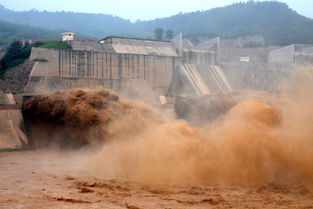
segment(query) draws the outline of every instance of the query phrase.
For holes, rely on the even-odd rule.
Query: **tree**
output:
[[[154,31],[155,38],[158,40],[163,40],[163,36],[164,30],[161,28],[156,28]]]
[[[35,46],[39,46],[43,45],[43,42],[39,42],[32,44],[26,44],[23,48],[23,46],[19,40],[16,40],[12,42],[6,52],[5,55],[0,62],[0,69],[1,67],[0,74],[0,78],[4,78],[3,77],[5,73],[8,69],[19,65],[23,63],[24,63],[25,60],[28,59],[31,53],[31,48]]]
[[[20,41],[18,40],[16,40],[12,42],[7,51],[5,55],[1,61],[0,64],[2,69],[6,69],[12,67],[17,63],[14,62],[23,56],[21,52],[23,47]]]
[[[166,39],[171,40],[169,39],[173,39],[174,35],[174,34],[173,30],[167,30],[166,33]]]

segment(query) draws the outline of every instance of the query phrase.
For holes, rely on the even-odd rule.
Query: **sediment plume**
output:
[[[261,102],[257,101],[251,101],[247,100],[240,103],[230,109],[227,115],[226,121],[227,119],[232,121],[232,118],[236,118],[235,119],[239,118],[244,121],[250,123],[258,123],[267,126],[273,126],[280,125],[281,123],[281,117],[282,117],[279,111],[272,107]]]
[[[176,99],[175,106],[175,111],[178,118],[188,121],[191,125],[200,125],[222,119],[229,110],[236,105],[241,102],[247,100],[254,100],[262,102],[260,103],[265,103],[269,105],[280,106],[281,96],[277,94],[273,94],[261,91],[251,90],[236,90],[238,91],[221,92],[214,94],[190,98],[182,98]]]
[[[103,142],[97,152],[92,155],[88,155],[88,162],[83,164],[84,168],[96,167],[99,175],[106,178],[112,178],[138,182],[149,186],[179,184],[212,184],[235,185],[264,185],[273,183],[291,185],[302,185],[313,191],[313,102],[312,83],[304,88],[295,88],[275,100],[268,99],[269,103],[254,99],[246,99],[237,103],[228,110],[221,119],[208,122],[199,126],[192,126],[183,120],[170,120],[162,118],[154,109],[142,104],[128,102],[106,90],[92,91],[82,90],[62,91],[50,96],[36,97],[24,104],[24,115],[35,118],[35,121],[47,121],[68,137],[61,139],[70,141],[81,140],[86,144],[93,144],[99,141]],[[80,156],[80,163],[84,157]]]
[[[33,144],[36,147],[46,147],[51,145],[55,145],[63,148],[80,147],[84,145],[97,145],[107,140],[120,134],[136,133],[139,129],[144,128],[146,124],[142,122],[140,118],[148,117],[157,113],[147,106],[132,103],[127,101],[121,100],[118,95],[105,89],[95,90],[97,91],[87,90],[76,89],[60,91],[50,95],[34,96],[23,104],[23,114],[25,119],[29,121]],[[121,123],[127,123],[127,127],[123,126],[123,130],[112,132],[112,129],[118,129]],[[161,120],[162,117],[154,116],[154,122]]]
[[[221,120],[201,126],[191,127],[186,121],[166,121],[160,124],[149,126],[139,134],[127,136],[127,141],[114,141],[104,146],[102,151],[91,161],[92,165],[104,168],[103,176],[108,175],[138,182],[149,185],[190,184],[260,185],[273,184],[302,185],[309,189],[313,189],[313,110],[312,91],[300,97],[300,92],[309,91],[300,88],[280,99],[275,107],[256,100],[248,100],[241,102],[229,110]]]

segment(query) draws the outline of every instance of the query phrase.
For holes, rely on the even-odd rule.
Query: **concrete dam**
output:
[[[22,146],[28,143],[27,138],[32,138],[25,130],[29,129],[27,120],[24,121],[20,111],[23,102],[35,96],[55,93],[59,90],[82,89],[93,89],[106,88],[126,98],[136,101],[142,102],[185,119],[191,122],[196,114],[203,121],[217,117],[215,113],[216,108],[221,109],[219,114],[224,112],[224,101],[214,102],[223,94],[222,99],[226,97],[233,98],[238,97],[238,93],[247,90],[254,90],[272,93],[279,93],[283,81],[296,72],[308,79],[312,79],[312,73],[303,68],[297,69],[311,62],[311,55],[307,54],[309,46],[268,47],[252,49],[228,46],[218,38],[210,40],[206,43],[195,46],[180,37],[168,41],[162,41],[116,37],[109,37],[100,41],[90,40],[74,40],[66,42],[72,46],[72,50],[62,49],[32,48],[30,59],[35,62],[31,72],[26,86],[22,95],[3,95],[2,110],[15,111],[4,113],[3,117],[6,125],[2,126],[15,140],[15,146]],[[15,121],[23,121],[21,126]]]
[[[125,97],[157,106],[167,103],[173,103],[176,97],[187,97],[200,96],[218,92],[222,92],[248,88],[266,90],[271,91],[279,81],[286,74],[286,70],[258,69],[256,65],[252,63],[223,62],[222,50],[209,48],[201,49],[180,48],[175,46],[175,42],[134,39],[115,37],[108,37],[100,42],[90,41],[72,41],[68,43],[72,45],[73,50],[55,49],[33,48],[30,59],[36,61],[24,92],[25,95],[37,95],[52,92],[61,89],[88,88],[92,89],[102,87],[112,90]],[[274,69],[273,65],[266,64],[270,67]]]

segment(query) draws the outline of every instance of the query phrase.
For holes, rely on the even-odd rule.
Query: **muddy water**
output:
[[[96,146],[110,140],[118,135],[136,134],[142,128],[149,125],[148,121],[155,124],[163,119],[153,109],[143,104],[136,104],[122,99],[117,95],[105,89],[101,89],[96,91],[76,89],[60,91],[50,95],[37,96],[32,98],[23,104],[23,114],[25,119],[29,121],[34,144],[37,147],[57,146],[63,148],[75,148],[87,145],[92,145]],[[148,120],[145,118],[151,118]]]
[[[282,184],[273,183],[259,186],[254,185],[250,186],[236,185],[208,184],[179,185],[155,186],[148,186],[132,182],[114,178],[104,178],[105,172],[100,176],[98,175],[100,170],[96,167],[82,167],[84,160],[79,161],[78,159],[82,159],[82,153],[46,150],[35,150],[37,151],[20,152],[0,153],[0,208],[5,208],[46,209],[50,208],[57,209],[74,209],[79,208],[86,209],[91,208],[98,209],[103,208],[122,209],[142,209],[149,208],[153,209],[166,208],[237,208],[241,209],[248,208],[268,208],[272,209],[287,208],[310,208],[313,204],[313,195],[303,186],[293,186]],[[92,151],[84,151],[85,156],[91,155]]]
[[[97,148],[95,152],[86,156],[83,152],[73,163],[80,164],[84,168],[98,170],[94,175],[136,182],[149,186],[161,185],[166,186],[175,184],[184,185],[189,184],[254,185],[282,184],[290,186],[304,186],[307,190],[312,190],[313,176],[313,120],[313,96],[311,90],[311,85],[296,88],[277,99],[277,105],[273,100],[271,105],[255,100],[247,100],[239,103],[230,109],[221,120],[195,127],[190,126],[186,121],[169,120],[162,118],[154,108],[121,99],[116,95],[104,89],[96,91],[81,90],[61,91],[51,95],[36,97],[24,104],[24,115],[32,115],[35,125],[41,125],[37,129],[44,133],[38,133],[36,144],[40,147],[47,147],[52,142],[60,147],[69,147],[73,145],[77,148],[87,144]],[[51,137],[51,130],[56,134]]]

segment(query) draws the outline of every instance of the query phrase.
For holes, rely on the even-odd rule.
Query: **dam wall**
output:
[[[222,64],[221,68],[228,80],[231,84],[235,90],[251,89],[278,93],[282,91],[282,84],[287,81],[290,76],[296,70],[297,66],[293,65],[281,65],[267,64],[265,63],[261,65],[239,64]]]
[[[175,69],[172,82],[167,95],[183,97],[190,97],[207,95],[213,93],[219,92],[228,91],[232,90],[232,87],[226,76],[224,74],[221,68],[217,64],[217,57],[215,52],[212,52],[200,50],[183,50],[182,53],[182,63],[179,68]]]
[[[122,86],[126,83],[135,83],[128,80],[140,80],[148,85],[145,87],[152,90],[159,95],[165,95],[172,79],[173,70],[178,66],[180,60],[175,57],[133,54],[124,54],[110,53],[91,51],[69,50],[55,49],[33,48],[30,59],[37,61],[31,73],[28,84],[25,89],[25,93],[39,93],[43,91],[73,88],[93,88],[100,86],[114,90],[118,88],[117,86]]]
[[[150,104],[157,104],[164,103],[164,95],[168,98],[201,96],[205,95],[244,89],[251,89],[262,90],[270,92],[279,92],[281,84],[295,69],[294,64],[276,63],[267,63],[261,60],[251,58],[251,62],[242,62],[236,58],[237,61],[231,61],[222,63],[218,62],[217,53],[208,51],[196,50],[186,50],[178,51],[176,56],[171,56],[176,51],[169,48],[167,42],[161,44],[162,48],[157,47],[152,50],[143,46],[136,51],[130,50],[126,53],[120,53],[131,46],[127,41],[128,46],[112,45],[116,52],[74,50],[33,48],[30,59],[36,62],[30,75],[28,83],[24,91],[24,94],[32,95],[53,92],[60,89],[87,88],[94,89],[98,87],[103,87],[114,91],[127,98],[146,102]]]
[[[218,62],[216,62],[217,56],[215,52],[204,51],[196,50],[186,50],[182,51],[182,64],[191,64],[210,65],[214,65]]]
[[[277,49],[270,52],[269,51],[268,58],[268,62],[271,63],[294,63],[295,61],[295,45],[293,44],[282,48]]]

